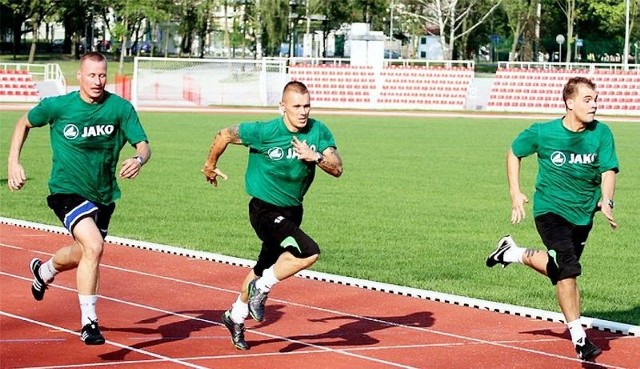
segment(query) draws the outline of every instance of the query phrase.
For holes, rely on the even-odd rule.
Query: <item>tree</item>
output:
[[[262,38],[262,46],[267,55],[277,55],[282,42],[288,38],[290,26],[289,17],[291,9],[287,0],[274,0],[270,1],[260,1],[256,11],[260,13],[263,21],[261,34],[266,36]]]
[[[336,31],[340,29],[351,20],[351,8],[348,3],[342,0],[316,0],[311,5],[311,14],[320,14],[323,18],[322,24],[323,42],[323,48],[326,54],[326,48],[327,37],[331,31]]]
[[[503,8],[508,17],[508,24],[513,36],[513,40],[509,57],[509,61],[514,61],[517,53],[521,38],[526,33],[532,33],[527,31],[534,26],[535,13],[538,2],[534,0],[503,0],[502,5]]]
[[[351,0],[351,5],[352,15],[351,22],[356,22],[369,23],[374,30],[383,29],[383,20],[389,8],[389,0]]]
[[[472,32],[482,24],[500,5],[503,0],[414,0],[414,6],[406,8],[402,11],[403,15],[416,18],[421,21],[424,26],[424,30],[427,34],[439,36],[445,59],[452,60],[456,41]],[[465,24],[468,17],[485,2],[489,5],[488,10],[484,12],[478,17],[478,21],[471,25]],[[411,9],[419,10],[419,13],[411,13]]]
[[[0,5],[9,9],[13,13],[13,17],[9,17],[11,31],[13,36],[13,52],[14,60],[20,52],[22,35],[28,32],[33,32],[33,38],[28,62],[32,63],[35,55],[35,49],[38,37],[37,33],[41,22],[48,14],[53,7],[52,1],[34,0],[0,0]],[[26,23],[31,26],[23,31],[22,25]]]
[[[566,62],[569,63],[572,57],[572,44],[574,41],[574,25],[576,21],[577,16],[576,7],[576,0],[556,0],[557,3],[562,12],[565,14],[566,20],[567,29],[566,46]]]

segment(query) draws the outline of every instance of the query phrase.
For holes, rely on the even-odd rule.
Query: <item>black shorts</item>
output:
[[[273,205],[253,197],[249,203],[249,216],[251,224],[263,244],[256,264],[253,269],[256,276],[261,276],[264,270],[272,266],[281,254],[287,251],[291,252],[295,257],[304,258],[320,254],[319,246],[314,240],[299,228],[302,222],[303,206],[287,207],[281,207]]]
[[[70,194],[52,194],[47,197],[47,201],[48,205],[58,217],[68,231],[73,235],[73,229],[78,222],[82,219],[89,217],[93,218],[103,238],[105,238],[108,232],[108,228],[111,217],[115,209],[115,202],[108,205],[98,204],[94,203],[78,195]]]
[[[585,246],[586,241],[592,228],[592,224],[584,226],[574,225],[559,215],[552,213],[548,213],[536,217],[535,222],[538,232],[544,244],[548,248],[549,261],[547,265],[547,275],[553,284],[556,285],[558,281],[568,278],[574,278],[581,275],[581,266],[579,261]]]

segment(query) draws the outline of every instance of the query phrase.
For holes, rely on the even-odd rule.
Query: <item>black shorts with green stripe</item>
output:
[[[588,236],[592,228],[592,224],[588,225],[575,225],[571,223],[564,218],[554,213],[546,213],[535,218],[535,222],[537,230],[544,244],[548,248],[549,261],[547,265],[547,275],[554,286],[560,280],[568,278],[574,278],[581,275],[581,269],[580,258],[584,249]]]

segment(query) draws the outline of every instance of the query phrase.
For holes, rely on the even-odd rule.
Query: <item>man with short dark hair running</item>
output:
[[[567,113],[564,117],[544,123],[536,123],[523,131],[515,138],[507,155],[507,173],[512,209],[511,220],[513,224],[521,223],[525,216],[524,204],[530,200],[521,191],[519,177],[522,157],[537,154],[539,170],[535,187],[533,213],[537,230],[548,252],[518,247],[511,236],[504,236],[486,260],[486,265],[490,267],[500,264],[504,267],[511,263],[522,263],[547,276],[556,288],[557,298],[578,356],[581,360],[591,360],[600,355],[601,350],[588,339],[580,320],[580,295],[576,279],[582,272],[580,260],[597,211],[601,210],[613,230],[618,226],[613,216],[615,182],[619,167],[612,133],[608,126],[595,119],[598,95],[594,83],[585,77],[576,77],[568,80],[562,91]]]
[[[249,216],[251,224],[263,244],[256,264],[245,278],[239,295],[232,308],[223,314],[222,321],[230,332],[233,344],[237,349],[246,350],[250,347],[244,337],[244,322],[248,315],[258,322],[264,321],[265,305],[268,294],[275,284],[314,264],[321,253],[318,244],[300,228],[303,215],[303,198],[314,179],[316,167],[335,177],[342,175],[342,160],[338,154],[333,136],[328,127],[321,122],[309,117],[311,105],[309,92],[303,83],[295,81],[285,85],[280,106],[282,116],[266,122],[249,122],[224,128],[217,133],[212,143],[210,152],[202,171],[209,182],[217,187],[217,176],[228,178],[218,167],[218,161],[228,144],[249,146],[249,155],[245,178],[245,189],[252,198],[249,203]]]
[[[31,128],[49,125],[53,161],[47,203],[73,237],[74,241],[71,245],[61,248],[45,264],[36,258],[31,261],[30,268],[34,278],[31,289],[34,298],[39,301],[43,299],[47,287],[58,273],[76,268],[78,294],[81,313],[81,340],[88,345],[97,345],[106,342],[98,327],[96,308],[99,279],[99,266],[110,220],[115,208],[115,202],[121,195],[115,176],[121,150],[127,142],[135,148],[135,156],[123,160],[119,175],[123,179],[133,179],[138,175],[143,164],[149,160],[151,154],[146,134],[132,105],[127,101],[105,90],[107,75],[107,61],[105,56],[96,52],[89,52],[81,57],[77,76],[81,89],[64,95],[46,98],[34,107],[17,122],[12,138],[8,161],[8,184],[10,191],[20,190],[26,182],[25,172],[19,161],[21,150]]]

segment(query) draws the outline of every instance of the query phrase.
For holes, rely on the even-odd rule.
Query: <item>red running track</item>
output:
[[[246,338],[252,348],[248,351],[238,351],[232,345],[226,328],[220,324],[220,316],[237,297],[236,289],[248,270],[241,267],[118,245],[107,244],[101,270],[101,284],[98,313],[106,344],[99,346],[86,346],[79,339],[80,322],[74,272],[61,273],[47,291],[43,301],[37,303],[31,296],[29,262],[33,257],[47,258],[58,248],[71,242],[70,236],[0,224],[0,368],[96,368],[105,366],[123,368],[332,368],[528,368],[640,368],[640,338],[592,330],[587,333],[604,351],[595,364],[577,360],[565,329],[561,324],[300,278],[292,278],[278,285],[271,294],[267,304],[266,321],[260,324],[247,319]]]

